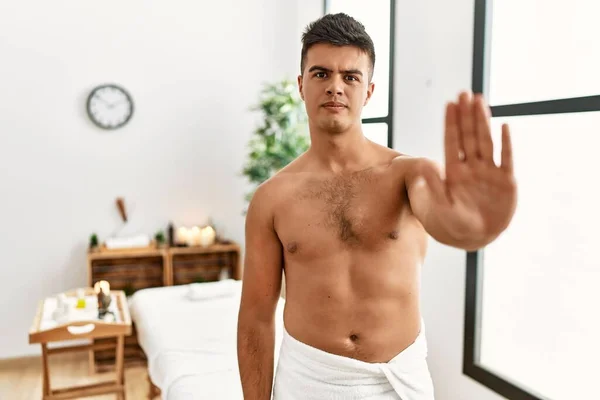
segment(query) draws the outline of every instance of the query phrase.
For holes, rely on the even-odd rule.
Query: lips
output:
[[[323,104],[323,107],[334,108],[344,108],[346,107],[345,104],[337,102],[327,102]]]

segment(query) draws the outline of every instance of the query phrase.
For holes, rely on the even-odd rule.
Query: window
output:
[[[593,0],[574,0],[568,3],[539,0],[476,0],[474,46],[473,90],[485,94],[492,108],[496,162],[500,159],[500,125],[506,121],[511,125],[516,180],[519,186],[519,204],[511,225],[500,238],[482,250],[468,254],[465,326],[464,373],[509,399],[556,400],[589,399],[598,397],[597,361],[600,357],[600,290],[600,261],[595,250],[600,222],[600,191],[597,187],[599,170],[595,162],[600,144],[600,54],[595,49],[600,30],[595,18],[600,12],[600,4]]]
[[[375,142],[391,148],[393,144],[393,92],[394,30],[395,0],[377,0],[366,7],[364,0],[324,0],[324,13],[334,13],[343,12],[353,17],[363,24],[374,42],[376,59],[373,81],[375,85],[375,90],[371,99],[363,111],[362,117],[363,131],[366,137]]]

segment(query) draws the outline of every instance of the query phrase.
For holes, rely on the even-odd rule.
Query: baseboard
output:
[[[33,344],[28,346],[28,350],[31,350],[24,353],[5,356],[0,357],[0,362],[6,360],[16,360],[24,358],[30,358],[41,357],[41,344]],[[70,346],[91,344],[91,340],[87,339],[80,339],[76,340],[57,342],[52,342],[48,344],[48,348],[68,347]]]

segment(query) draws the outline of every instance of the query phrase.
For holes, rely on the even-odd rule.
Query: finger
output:
[[[444,140],[446,164],[457,163],[461,161],[460,157],[460,153],[463,152],[462,146],[460,142],[460,135],[458,123],[457,109],[457,105],[451,102],[447,104],[446,108],[445,129],[445,135]]]
[[[475,97],[475,115],[478,150],[479,157],[483,160],[489,163],[493,163],[493,143],[491,135],[490,119],[491,113],[481,94],[477,94]]]
[[[427,165],[423,166],[420,174],[424,179],[429,189],[434,201],[438,204],[443,205],[449,205],[449,200],[447,194],[445,182],[441,176],[441,171],[432,166]]]
[[[513,173],[513,156],[511,139],[510,134],[510,130],[508,124],[502,124],[502,140],[501,163],[501,168],[507,172],[511,174]]]
[[[461,138],[467,162],[468,161],[476,160],[478,157],[477,140],[474,127],[473,108],[471,94],[467,92],[462,92],[459,97],[459,119]]]

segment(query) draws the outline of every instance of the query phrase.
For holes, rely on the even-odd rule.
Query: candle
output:
[[[200,241],[201,235],[201,231],[199,227],[197,226],[193,226],[190,231],[189,233],[188,242],[187,242],[189,246],[191,246],[198,245]]]
[[[176,238],[176,242],[179,244],[183,244],[188,242],[189,230],[185,227],[180,227],[177,229]]]
[[[109,295],[110,293],[110,285],[108,281],[102,280],[103,281],[98,281],[94,286],[95,293],[98,294],[102,291],[105,295]]]
[[[216,236],[216,232],[211,226],[207,226],[201,229],[200,235],[199,244],[204,247],[210,246],[210,245],[214,244]]]
[[[76,290],[77,299],[76,308],[86,308],[86,304],[85,295],[84,289],[80,289],[82,288]]]

